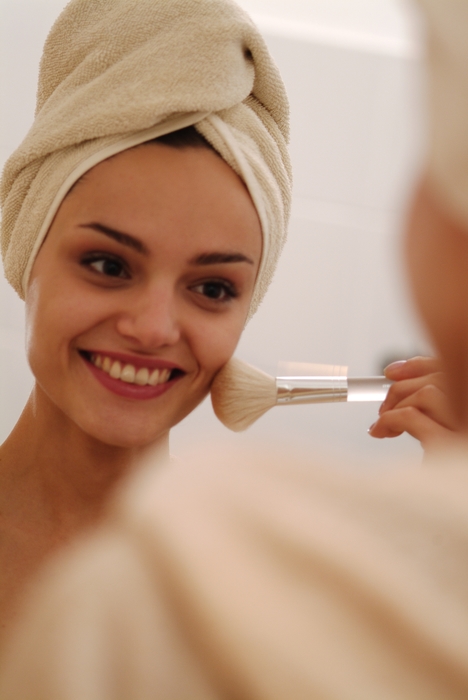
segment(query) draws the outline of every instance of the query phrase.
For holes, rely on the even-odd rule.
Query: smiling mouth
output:
[[[176,378],[181,376],[185,373],[180,369],[136,367],[129,363],[124,363],[101,354],[82,351],[79,352],[86,360],[105,373],[109,375],[112,379],[119,380],[127,384],[134,384],[140,386],[149,386],[153,387],[167,383]]]

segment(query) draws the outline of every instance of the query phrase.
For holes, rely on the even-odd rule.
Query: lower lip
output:
[[[144,386],[140,386],[136,384],[124,382],[121,380],[112,378],[109,374],[100,369],[87,359],[82,358],[86,365],[99,382],[107,389],[120,396],[131,399],[142,400],[152,399],[160,396],[169,390],[180,379],[182,375],[164,383],[153,386],[148,385]]]

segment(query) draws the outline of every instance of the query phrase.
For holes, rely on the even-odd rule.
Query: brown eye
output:
[[[213,282],[209,282],[202,285],[202,293],[210,299],[218,299],[222,298],[226,294],[226,290],[224,286],[218,283]]]
[[[82,260],[82,264],[91,269],[99,274],[104,276],[125,279],[129,276],[125,265],[123,261],[116,257],[101,254],[99,255],[88,256]]]
[[[202,295],[208,299],[219,302],[226,302],[237,296],[237,292],[233,286],[225,281],[209,280],[192,287],[192,291]]]

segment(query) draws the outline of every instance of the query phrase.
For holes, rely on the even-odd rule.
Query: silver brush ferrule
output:
[[[276,377],[277,397],[276,404],[302,404],[336,402],[346,402],[348,398],[348,382],[346,376],[293,376],[289,377]]]
[[[276,404],[302,404],[336,402],[363,402],[376,401],[383,402],[392,383],[383,376],[348,378],[342,375],[316,376],[285,376],[276,378],[277,395]]]

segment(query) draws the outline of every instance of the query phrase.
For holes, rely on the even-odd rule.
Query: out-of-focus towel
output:
[[[426,43],[428,64],[430,75],[428,96],[429,100],[430,124],[428,166],[429,177],[437,192],[459,220],[468,224],[468,44],[466,35],[468,23],[468,3],[464,0],[417,0],[423,10],[424,18],[427,22],[428,39]]]
[[[287,150],[288,130],[288,104],[283,82],[262,38],[247,14],[230,0],[72,0],[57,20],[47,39],[41,64],[35,120],[27,136],[5,165],[1,188],[2,212],[2,251],[6,276],[21,297],[25,295],[33,262],[57,210],[70,187],[86,171],[109,156],[160,135],[193,124],[245,181],[258,211],[263,230],[263,255],[250,312],[256,309],[270,281],[285,239],[290,203],[291,175]]]
[[[208,446],[172,465],[153,464],[151,458],[115,500],[106,520],[94,534],[65,552],[44,569],[23,611],[0,667],[1,700],[220,700],[228,697],[249,700],[465,700],[468,696],[468,477],[466,452],[442,457],[424,468],[337,469],[321,458],[249,446],[248,453],[225,444]]]

